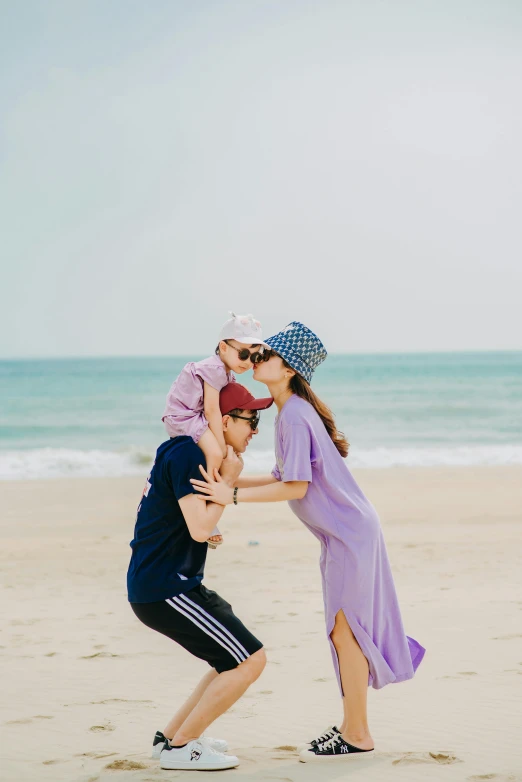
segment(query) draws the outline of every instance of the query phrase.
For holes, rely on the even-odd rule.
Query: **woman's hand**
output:
[[[204,481],[193,479],[189,480],[201,494],[194,495],[199,499],[206,501],[211,501],[217,504],[225,506],[233,503],[233,487],[228,485],[216,470],[215,481],[210,477],[204,468],[200,465],[199,469],[205,479]]]

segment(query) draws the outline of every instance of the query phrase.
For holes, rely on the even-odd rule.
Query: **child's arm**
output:
[[[219,405],[219,392],[204,380],[204,414],[208,422],[211,431],[218,443],[222,452],[223,458],[227,456],[227,449],[223,434],[222,421],[222,417]]]

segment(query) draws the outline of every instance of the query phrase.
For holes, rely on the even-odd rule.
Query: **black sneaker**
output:
[[[338,732],[334,737],[320,744],[300,752],[299,757],[300,761],[304,762],[333,760],[343,758],[352,760],[366,758],[370,757],[374,750],[366,750],[355,747],[344,740]]]
[[[162,751],[167,740],[163,733],[161,731],[157,731],[154,737],[153,742],[152,753],[151,757],[154,759],[159,759]]]
[[[329,740],[340,733],[339,729],[335,726],[329,726],[324,734],[309,742],[302,744],[297,747],[298,752],[315,747]]]

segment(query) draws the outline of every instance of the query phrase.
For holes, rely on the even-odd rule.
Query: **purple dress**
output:
[[[212,387],[219,391],[230,382],[236,382],[233,374],[227,370],[222,360],[217,354],[201,361],[186,364],[172,385],[166,399],[166,405],[162,418],[169,437],[175,437],[183,435],[190,436],[197,444],[208,427],[208,422],[204,415],[204,406],[203,383],[207,382]]]
[[[273,476],[282,481],[309,481],[309,486],[305,498],[288,502],[292,510],[321,543],[320,565],[322,580],[327,634],[329,639],[335,671],[342,692],[337,654],[330,637],[338,611],[342,609],[357,641],[369,664],[369,684],[378,689],[390,683],[411,679],[426,652],[419,643],[405,634],[385,544],[377,512],[360,489],[333,443],[316,411],[308,402],[294,395],[285,404],[275,422],[275,448],[277,464],[273,471]]]

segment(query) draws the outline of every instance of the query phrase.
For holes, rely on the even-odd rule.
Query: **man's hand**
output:
[[[219,473],[221,477],[228,485],[233,487],[244,466],[242,458],[234,452],[233,447],[227,444],[227,456],[223,461]]]

